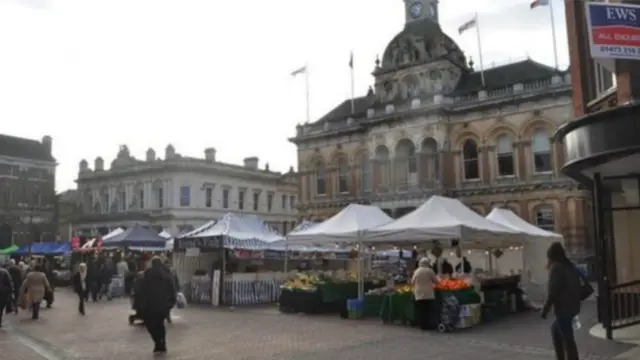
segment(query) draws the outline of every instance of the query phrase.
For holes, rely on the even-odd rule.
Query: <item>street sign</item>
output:
[[[640,5],[618,4],[601,3],[587,2],[586,7],[587,26],[591,52],[591,56],[595,59],[623,59],[640,60]]]

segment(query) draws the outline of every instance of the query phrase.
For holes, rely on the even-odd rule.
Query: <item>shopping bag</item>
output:
[[[187,303],[185,295],[181,292],[178,292],[176,296],[176,304],[177,308],[182,309],[183,309],[186,307],[186,303]]]

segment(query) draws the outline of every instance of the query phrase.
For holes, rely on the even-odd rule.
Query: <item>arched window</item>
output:
[[[382,191],[388,189],[389,183],[390,170],[389,163],[389,151],[386,146],[378,146],[375,153],[376,159],[376,165],[379,179],[377,185],[380,186]]]
[[[439,177],[438,145],[435,139],[431,138],[427,138],[422,141],[421,148],[421,161],[420,176],[422,180],[423,187],[432,187],[435,181],[437,181]]]
[[[347,159],[341,158],[338,162],[338,193],[349,193],[349,165]]]
[[[498,176],[511,176],[515,175],[513,144],[511,138],[506,135],[501,135],[497,140],[497,144],[496,148],[497,158]]]
[[[360,190],[363,192],[369,192],[372,190],[371,171],[371,161],[369,157],[369,154],[365,152],[360,155],[359,164],[360,162]]]
[[[534,213],[535,217],[536,225],[540,228],[548,231],[552,231],[552,232],[556,231],[555,226],[555,219],[553,207],[550,205],[542,205],[537,207]]]
[[[398,189],[405,190],[416,185],[417,183],[417,167],[415,146],[411,140],[404,139],[397,143],[395,154],[395,173],[396,177],[395,178]]]
[[[533,155],[534,169],[535,173],[545,172],[549,172],[552,170],[551,155],[551,144],[549,136],[544,129],[536,129],[533,133],[531,146]]]
[[[469,180],[478,179],[480,178],[479,171],[479,161],[477,145],[475,141],[471,140],[468,140],[464,143],[462,151],[463,161],[464,179]]]
[[[326,170],[323,164],[321,163],[317,163],[315,169],[315,185],[316,195],[326,195]]]

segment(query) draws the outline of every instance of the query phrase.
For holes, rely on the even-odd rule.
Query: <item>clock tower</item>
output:
[[[405,15],[406,23],[424,19],[430,19],[437,23],[438,21],[438,0],[404,0],[405,4]]]

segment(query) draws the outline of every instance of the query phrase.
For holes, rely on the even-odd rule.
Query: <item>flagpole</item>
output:
[[[353,57],[353,53],[352,51],[351,58],[351,65],[350,70],[351,74],[351,114],[353,115],[355,112],[355,81],[354,72]]]
[[[482,51],[481,42],[480,29],[478,15],[476,12],[475,16],[476,26],[477,39],[479,55],[480,67],[480,72],[482,85],[483,89],[485,86],[484,67],[483,62]]]
[[[308,124],[311,120],[310,115],[310,95],[309,74],[309,68],[308,64],[306,65],[305,66],[305,85],[306,105],[306,121]]]
[[[559,67],[558,52],[557,48],[556,31],[554,18],[553,9],[553,0],[549,0],[549,6],[550,16],[552,35],[554,57],[554,61],[555,67],[557,70]]]

